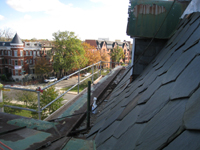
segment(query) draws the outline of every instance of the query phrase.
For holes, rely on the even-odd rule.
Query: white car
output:
[[[57,81],[57,78],[55,77],[49,77],[49,79],[45,79],[44,82],[49,83],[47,82],[52,82]]]
[[[90,73],[86,73],[84,76],[86,77],[92,74]]]

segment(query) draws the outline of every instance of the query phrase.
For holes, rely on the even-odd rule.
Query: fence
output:
[[[98,74],[98,78],[101,74],[102,66],[102,64],[109,63],[110,65],[110,71],[112,68],[112,63],[116,64],[120,64],[119,63],[113,62],[103,62],[101,61],[89,66],[88,66],[73,73],[69,75],[65,76],[61,79],[41,89],[38,87],[39,90],[27,89],[23,88],[11,87],[4,87],[2,88],[11,89],[25,91],[33,92],[37,93],[37,100],[38,98],[37,105],[37,110],[33,109],[25,108],[16,106],[6,105],[5,104],[1,107],[0,105],[0,111],[3,111],[3,107],[9,107],[9,108],[25,110],[33,112],[38,113],[38,119],[41,119],[41,115],[42,111],[48,107],[56,101],[63,96],[72,89],[77,86],[78,86],[78,91],[77,91],[79,94],[79,87],[80,83],[81,83],[87,79],[91,77],[92,79],[92,84],[94,80],[94,75],[97,74]],[[40,103],[40,97],[41,91],[47,89],[52,86],[66,79],[68,79],[72,76],[75,75],[78,74],[78,83],[77,83],[60,95],[52,101],[45,106],[41,108]],[[83,71],[90,68],[92,68],[92,73],[86,77],[82,80],[80,80],[80,75],[81,71]],[[2,90],[0,90],[0,102],[3,102],[3,97]],[[97,71],[95,73],[94,70],[95,66]]]

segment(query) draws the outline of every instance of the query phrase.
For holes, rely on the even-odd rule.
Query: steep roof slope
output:
[[[105,108],[99,116],[95,124],[89,133],[88,138],[95,138],[97,149],[102,150],[104,149],[109,150],[123,149],[130,150],[134,149],[138,150],[153,149],[163,149],[167,150],[174,149],[200,149],[200,102],[200,50],[200,13],[194,13],[181,21],[175,33],[158,55],[135,81],[128,85],[129,72],[123,80],[112,93]]]
[[[11,42],[13,44],[21,44],[19,45],[23,44],[20,38],[17,33],[16,33],[14,37]]]

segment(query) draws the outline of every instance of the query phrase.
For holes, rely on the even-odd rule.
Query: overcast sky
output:
[[[13,32],[17,32],[21,39],[27,39],[35,38],[40,39],[52,39],[52,33],[53,33],[59,30],[62,31],[73,31],[82,40],[89,39],[108,38],[113,41],[116,39],[122,40],[132,41],[129,36],[126,35],[126,29],[128,16],[127,11],[128,13],[129,0],[0,0],[0,28],[11,28]]]

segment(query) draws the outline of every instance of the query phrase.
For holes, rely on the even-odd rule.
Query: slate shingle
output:
[[[184,115],[184,122],[186,129],[196,130],[200,130],[200,88],[198,88],[198,90],[192,95],[188,101],[187,105],[186,106],[186,111]]]
[[[139,138],[136,144],[136,150],[153,149],[159,149],[163,147],[167,143],[169,138],[171,138],[180,132],[179,129],[184,130],[180,128],[182,127],[182,125],[183,115],[185,111],[185,107],[187,100],[178,100],[174,101],[171,101],[154,117],[149,121],[141,133]]]
[[[102,119],[107,119],[106,121],[99,131],[96,139],[99,149],[110,149],[111,142],[113,144],[112,148],[113,150],[124,149],[130,150],[135,149],[137,150],[152,149],[200,149],[199,139],[200,141],[200,100],[200,87],[200,64],[200,42],[200,13],[194,13],[180,22],[178,29],[162,50],[157,56],[142,73],[138,78],[124,89],[122,85],[125,83],[118,85],[117,91],[119,95],[112,94],[109,104],[106,108],[106,112],[99,117]]]
[[[173,84],[174,83],[169,83],[169,84],[162,86],[156,91],[152,97],[148,100],[138,117],[137,122],[140,123],[149,121],[150,119],[154,117],[154,115],[155,115],[167,104],[170,99],[169,98],[169,93],[171,92],[171,88]]]
[[[185,131],[180,135],[166,147],[162,150],[173,150],[171,149],[178,150],[196,150],[200,149],[200,132],[196,131],[186,131],[188,130]]]
[[[200,60],[200,56],[196,56],[192,62],[188,65],[177,79],[172,89],[174,92],[171,93],[170,98],[173,99],[189,97],[194,91],[198,86],[200,82],[200,78],[198,77],[200,72],[200,66],[199,64]]]

